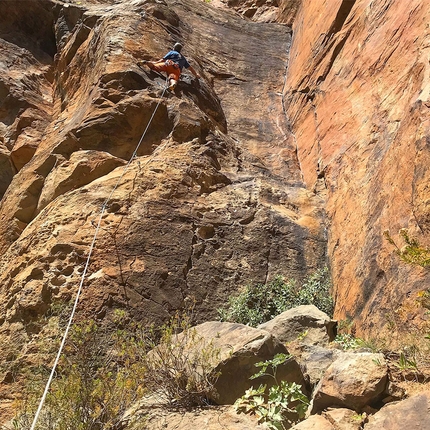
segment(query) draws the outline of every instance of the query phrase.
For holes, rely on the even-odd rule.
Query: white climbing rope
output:
[[[84,270],[82,274],[81,279],[77,293],[68,323],[64,332],[62,340],[53,366],[43,394],[37,410],[32,424],[30,430],[35,430],[37,422],[51,384],[61,355],[76,311],[86,274],[87,273],[91,257],[101,225],[102,219],[106,209],[107,205],[111,199],[113,194],[117,188],[128,169],[131,163],[135,157],[140,146],[146,134],[158,108],[164,96],[167,86],[167,79],[161,97],[157,104],[139,141],[133,153],[128,162],[124,167],[123,171],[111,192],[104,202],[102,206],[101,210],[90,247]],[[147,160],[149,161],[151,157]]]

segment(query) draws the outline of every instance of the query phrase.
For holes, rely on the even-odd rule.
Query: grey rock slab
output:
[[[336,349],[325,348],[318,345],[300,345],[300,347],[291,351],[301,367],[304,375],[312,386],[314,386],[320,381],[328,367],[335,361],[342,352]]]

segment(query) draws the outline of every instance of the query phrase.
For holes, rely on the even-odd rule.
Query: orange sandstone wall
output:
[[[409,324],[420,325],[426,318],[424,310],[417,302],[417,294],[429,286],[430,277],[427,270],[405,264],[393,253],[393,247],[383,237],[384,230],[389,229],[394,239],[401,244],[398,234],[399,228],[406,228],[424,244],[428,244],[429,220],[429,105],[430,4],[418,0],[404,1],[382,0],[324,0],[316,2],[304,0],[293,27],[293,37],[285,94],[285,105],[296,141],[299,160],[306,184],[325,197],[330,227],[328,250],[335,287],[336,318],[354,318],[358,331],[379,334],[384,327],[391,331]]]

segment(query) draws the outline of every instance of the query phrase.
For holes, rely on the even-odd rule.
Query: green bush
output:
[[[399,231],[399,234],[402,238],[405,244],[401,247],[399,247],[391,236],[388,230],[383,231],[384,236],[388,241],[391,244],[396,248],[395,252],[399,257],[403,261],[409,264],[418,265],[422,267],[426,267],[430,266],[430,249],[421,245],[418,240],[410,236],[407,229],[404,228]]]
[[[265,284],[259,284],[246,286],[238,295],[229,297],[228,305],[226,309],[218,309],[220,320],[240,323],[252,326],[256,326],[273,318],[283,312],[296,306],[312,304],[330,316],[333,314],[333,300],[330,294],[331,287],[331,283],[327,267],[316,272],[312,275],[308,277],[302,285],[298,285],[296,281],[292,280],[285,280],[285,278],[279,275],[273,280]]]

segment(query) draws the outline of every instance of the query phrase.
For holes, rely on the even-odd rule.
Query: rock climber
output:
[[[189,69],[192,73],[197,79],[200,77],[194,68],[190,65],[185,57],[181,54],[182,46],[180,43],[175,43],[171,51],[170,51],[161,59],[155,62],[151,61],[143,61],[138,64],[139,66],[145,64],[152,70],[159,72],[164,72],[168,75],[169,83],[169,90],[173,91],[175,88],[178,82],[183,68]]]

